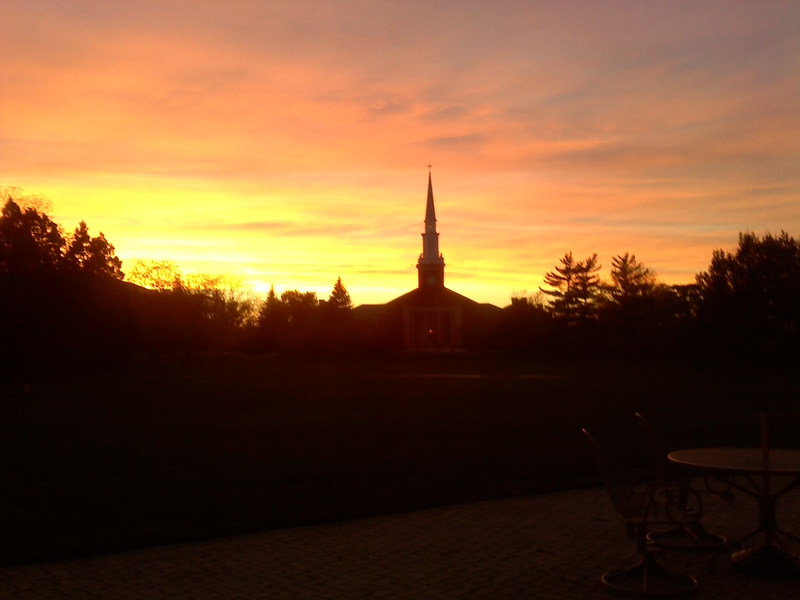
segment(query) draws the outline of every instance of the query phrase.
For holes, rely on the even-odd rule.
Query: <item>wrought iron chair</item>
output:
[[[649,540],[665,548],[677,550],[696,551],[714,550],[725,545],[727,538],[707,532],[700,521],[703,511],[702,494],[712,494],[724,503],[731,504],[734,498],[728,489],[714,489],[710,482],[706,482],[705,489],[696,489],[690,484],[695,475],[686,472],[686,470],[668,460],[667,455],[673,448],[667,440],[640,412],[636,412],[635,416],[644,440],[644,450],[648,455],[653,477],[666,482],[672,482],[685,489],[694,489],[696,493],[696,518],[676,524],[667,530],[650,532],[648,536]]]
[[[596,466],[615,509],[622,517],[628,536],[635,542],[637,552],[640,556],[639,562],[628,568],[606,572],[601,577],[602,584],[618,592],[648,596],[680,595],[692,592],[697,586],[697,582],[693,577],[666,569],[656,562],[653,552],[656,548],[647,538],[650,526],[658,524],[685,522],[692,518],[697,495],[692,490],[659,481],[645,480],[638,474],[624,470],[611,455],[587,430],[583,429],[583,433],[587,441]]]

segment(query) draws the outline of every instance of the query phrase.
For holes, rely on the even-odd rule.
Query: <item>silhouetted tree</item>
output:
[[[512,293],[510,305],[504,308],[496,324],[494,346],[501,350],[540,356],[551,355],[561,341],[553,332],[553,320],[545,305],[543,292],[531,295],[524,291]]]
[[[334,285],[331,293],[326,304],[335,309],[346,309],[348,310],[352,308],[352,300],[340,277],[338,277]]]
[[[24,379],[75,367],[108,364],[129,355],[134,334],[131,325],[133,318],[129,309],[127,291],[118,280],[122,277],[121,262],[114,254],[113,246],[102,236],[91,239],[83,221],[67,243],[58,224],[37,209],[45,203],[37,200],[24,208],[9,197],[0,216],[0,327],[3,337],[0,353],[0,366],[25,374]]]
[[[584,319],[595,314],[596,310],[597,302],[602,298],[603,286],[598,273],[601,267],[597,260],[597,252],[593,255],[579,262],[576,274],[575,286],[580,309],[579,314]]]
[[[286,320],[292,325],[307,324],[311,319],[318,303],[316,292],[302,292],[298,290],[286,290],[280,295],[280,300],[285,309]]]
[[[575,286],[576,274],[578,266],[571,251],[566,253],[560,260],[562,266],[556,266],[554,271],[546,273],[544,277],[544,283],[556,289],[550,290],[546,290],[539,288],[542,292],[555,298],[553,302],[553,313],[561,316],[566,313],[571,313],[575,303]]]
[[[673,313],[678,320],[687,321],[694,320],[697,316],[697,312],[700,301],[700,287],[695,283],[690,284],[676,284],[668,286],[671,293],[675,299]]]
[[[320,304],[321,310],[318,315],[318,319],[313,336],[313,344],[317,350],[338,352],[351,350],[358,345],[358,335],[352,309],[353,305],[351,298],[340,277],[338,277],[326,302]]]
[[[539,289],[544,293],[555,298],[552,304],[552,311],[555,317],[562,319],[570,323],[586,320],[596,314],[597,304],[602,295],[602,285],[598,273],[600,266],[597,262],[597,253],[592,255],[581,261],[576,261],[573,257],[572,252],[567,252],[561,259],[561,266],[556,266],[554,271],[546,273],[544,279],[545,283],[555,289],[551,290]]]
[[[108,242],[102,232],[95,238],[90,237],[86,223],[82,220],[72,236],[66,248],[63,259],[65,266],[88,273],[120,280],[123,279],[122,262],[115,254],[114,246]]]
[[[652,295],[656,287],[656,279],[652,272],[639,262],[633,254],[627,253],[612,257],[612,266],[610,274],[612,285],[608,288],[612,300],[618,303],[624,303],[632,299]]]
[[[32,208],[23,209],[9,197],[0,215],[0,271],[12,273],[37,273],[58,270],[62,261],[62,254],[65,242],[58,225],[45,215]]]
[[[0,271],[32,274],[50,272],[64,268],[116,279],[122,279],[121,261],[114,253],[114,248],[101,233],[98,237],[90,238],[86,224],[82,220],[67,244],[61,232],[60,227],[46,215],[31,207],[23,209],[9,197],[4,207],[0,219]]]
[[[760,238],[754,233],[740,233],[738,248],[734,254],[715,249],[708,271],[696,275],[700,299],[700,316],[702,321],[723,344],[730,347],[732,337],[739,343],[735,345],[752,344],[759,351],[783,348],[788,344],[797,345],[797,326],[800,315],[800,243],[783,230],[778,236],[767,234]]]
[[[282,304],[277,296],[273,285],[270,289],[265,299],[261,304],[258,311],[257,322],[258,327],[264,329],[274,330],[283,319],[281,314]]]
[[[151,338],[150,347],[173,351],[188,352],[199,350],[228,350],[240,347],[256,320],[255,302],[247,291],[243,290],[237,281],[222,275],[194,274],[184,276],[176,265],[170,261],[138,261],[134,265],[128,279],[144,285],[153,290],[159,297],[155,311],[150,313],[154,326],[150,329],[158,334]]]
[[[166,260],[155,260],[137,259],[133,263],[126,276],[126,280],[137,285],[150,289],[160,291],[166,291],[178,289],[183,286],[183,277],[180,268],[173,262]]]
[[[608,293],[607,301],[604,306],[603,314],[606,319],[610,319],[615,326],[631,329],[643,328],[649,321],[658,319],[655,314],[657,296],[664,291],[663,286],[659,286],[653,273],[636,259],[635,255],[627,253],[612,257],[612,265],[610,273],[611,285],[605,286]]]
[[[286,326],[286,322],[283,312],[283,306],[275,291],[273,284],[266,297],[259,305],[255,325],[247,345],[253,351],[264,351],[274,349],[279,339],[283,336]]]
[[[246,292],[242,290],[238,282],[228,277],[199,274],[188,277],[182,284],[183,291],[201,298],[205,318],[219,326],[232,330],[248,325],[255,317],[255,304]]]
[[[673,350],[679,316],[687,314],[687,309],[673,289],[657,282],[655,275],[629,252],[612,258],[611,284],[607,286],[608,297],[601,310],[600,319],[603,333],[602,340],[609,352],[635,355],[665,353]]]
[[[89,255],[89,248],[91,240],[86,223],[81,221],[68,243],[64,254],[63,261],[68,268],[79,270],[88,259]]]
[[[0,199],[13,199],[16,204],[23,210],[31,208],[37,211],[41,214],[46,214],[52,210],[52,202],[46,197],[34,194],[23,193],[23,189],[16,186],[5,186],[0,189]]]
[[[124,276],[122,269],[122,261],[116,256],[114,246],[107,240],[102,232],[97,236],[92,238],[89,244],[89,256],[83,264],[83,268],[86,272],[118,280],[122,280]]]

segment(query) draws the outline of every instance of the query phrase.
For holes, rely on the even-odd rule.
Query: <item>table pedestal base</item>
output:
[[[698,583],[693,577],[668,570],[656,563],[651,553],[646,551],[640,562],[632,567],[625,569],[605,573],[601,578],[602,583],[612,590],[628,595],[643,596],[680,596],[689,594],[696,590]]]
[[[800,562],[797,556],[775,545],[762,545],[757,547],[747,548],[736,552],[731,555],[731,562],[736,570],[748,574],[766,577],[795,577],[800,576]]]
[[[692,522],[677,525],[668,530],[648,533],[647,539],[658,547],[682,551],[694,551],[703,552],[723,547],[726,543],[726,538],[707,532],[699,522]]]

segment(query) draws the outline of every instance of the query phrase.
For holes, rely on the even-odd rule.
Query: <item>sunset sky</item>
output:
[[[395,1],[137,0],[4,0],[0,5],[0,187],[14,186],[50,200],[49,214],[69,232],[84,219],[93,235],[103,231],[127,266],[135,258],[170,259],[187,271],[231,274],[256,291],[298,288],[326,296],[340,275],[356,304],[387,301],[415,286],[430,162],[447,286],[478,301],[507,305],[513,292],[538,290],[544,274],[570,249],[578,259],[597,251],[605,276],[613,255],[632,252],[667,283],[687,283],[708,266],[714,248],[734,249],[739,231],[800,233],[800,1]]]

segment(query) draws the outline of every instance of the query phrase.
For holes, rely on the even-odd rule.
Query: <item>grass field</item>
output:
[[[469,356],[326,358],[225,355],[137,363],[120,372],[79,377],[33,386],[27,395],[18,389],[0,388],[1,474],[4,487],[0,502],[0,563],[19,562],[343,519],[536,492],[591,483],[596,479],[579,431],[585,425],[613,444],[623,443],[631,430],[633,410],[641,410],[678,446],[758,444],[758,400],[770,403],[774,445],[800,448],[800,377],[790,372],[621,361],[531,361]]]

